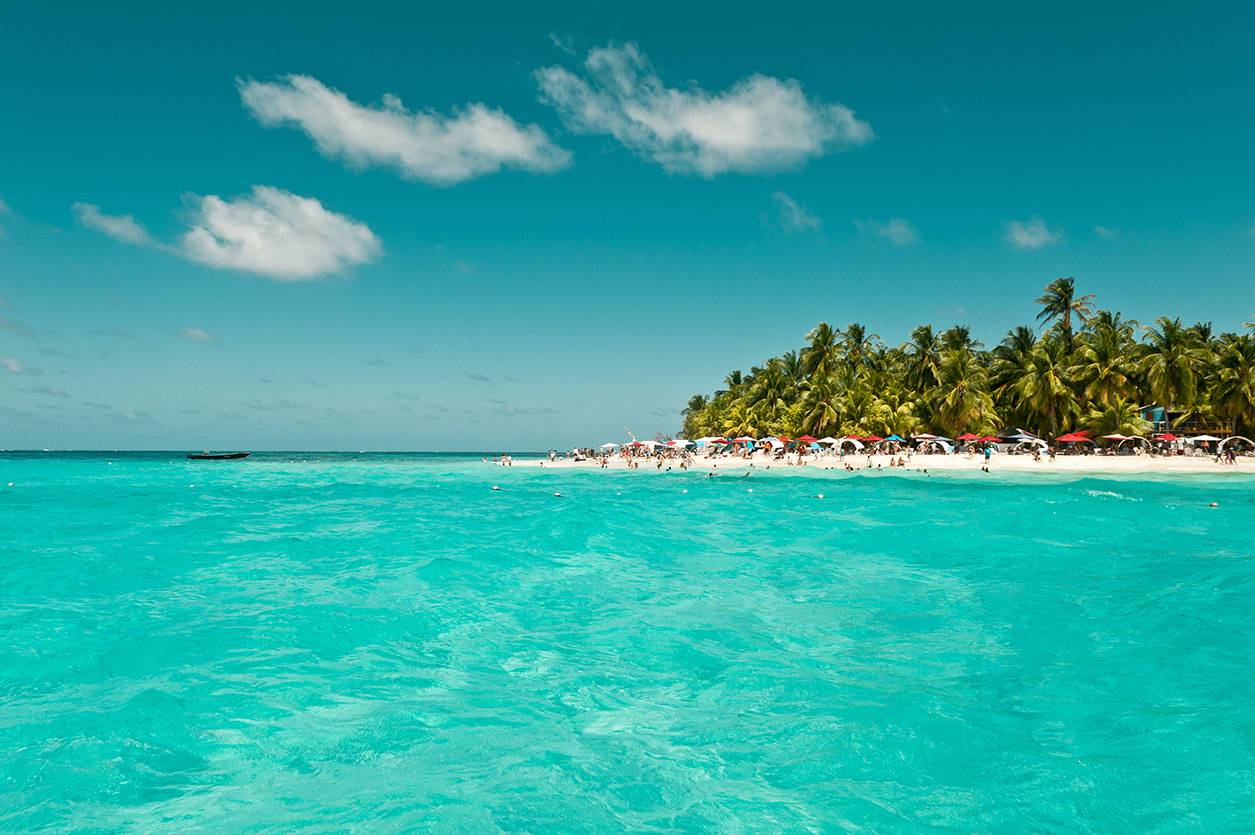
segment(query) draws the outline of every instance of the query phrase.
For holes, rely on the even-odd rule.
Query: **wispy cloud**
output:
[[[894,217],[882,222],[872,219],[859,219],[855,221],[855,225],[862,234],[885,239],[896,246],[903,247],[916,243],[919,238],[918,233],[911,223],[904,218]]]
[[[488,383],[492,382],[491,378],[479,372],[467,372],[466,377],[471,380],[478,382]]]
[[[21,391],[30,394],[50,397],[58,399],[69,399],[70,395],[61,389],[43,385],[33,385],[21,388]]]
[[[0,367],[13,374],[31,376],[43,376],[42,370],[26,365],[15,358],[9,357],[0,357]]]
[[[33,335],[30,329],[23,323],[19,321],[0,316],[0,330],[4,330],[25,338],[29,338]]]
[[[246,271],[281,281],[302,281],[340,272],[351,266],[374,260],[383,251],[380,241],[367,226],[324,208],[318,200],[271,187],[255,186],[250,196],[228,200],[212,195],[197,198],[192,228],[181,237],[182,252],[189,259],[213,267]]]
[[[139,246],[151,244],[151,235],[130,215],[106,215],[95,205],[87,203],[77,202],[71,205],[80,225],[103,233],[119,241]]]
[[[205,343],[213,342],[217,341],[218,337],[198,327],[187,327],[181,330],[180,335],[185,339],[189,341]]]
[[[820,229],[822,225],[821,220],[804,206],[787,194],[781,191],[776,191],[771,195],[772,211],[770,218],[773,225],[790,232],[815,231]]]
[[[99,328],[93,329],[90,333],[95,336],[104,336],[124,341],[135,342],[142,341],[140,337],[124,329],[113,326],[106,326]]]
[[[1013,247],[1025,250],[1037,250],[1058,242],[1062,237],[1062,232],[1049,228],[1044,220],[1038,216],[1034,216],[1025,221],[1006,221],[1004,240]]]
[[[799,82],[754,73],[721,93],[711,93],[695,86],[685,89],[666,86],[647,59],[633,43],[596,48],[588,52],[581,75],[559,66],[542,68],[535,73],[544,100],[556,108],[568,127],[576,132],[611,135],[625,146],[672,171],[709,177],[728,171],[753,172],[791,167],[833,150],[865,144],[873,139],[873,129],[842,104],[828,104],[807,98]]]
[[[489,410],[494,413],[507,416],[554,416],[561,415],[560,411],[549,407],[533,408],[522,408],[513,406],[505,400],[497,398],[489,398],[484,401],[493,405],[494,409]]]
[[[12,213],[7,203],[0,197],[0,219]],[[0,223],[0,237],[5,234],[5,227]]]
[[[280,399],[269,401],[263,401],[256,398],[252,398],[242,401],[242,405],[249,410],[260,411],[275,411],[296,410],[304,408],[304,404],[295,401],[284,399]]]
[[[376,368],[384,368],[392,365],[388,360],[376,357],[364,361],[364,364]]]
[[[569,165],[569,153],[552,142],[539,125],[520,125],[503,111],[474,102],[445,116],[431,111],[409,112],[396,95],[384,94],[380,105],[361,105],[310,76],[288,75],[277,82],[239,81],[238,86],[243,105],[266,127],[296,126],[306,133],[324,156],[342,158],[355,167],[382,166],[394,168],[405,177],[447,186],[509,167],[539,172],[550,172]]]
[[[1119,237],[1119,233],[1118,230],[1108,227],[1099,225],[1093,227],[1094,234],[1103,239],[1115,239]]]

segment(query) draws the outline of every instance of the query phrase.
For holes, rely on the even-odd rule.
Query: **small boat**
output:
[[[191,460],[229,460],[242,459],[247,457],[252,453],[248,452],[239,452],[217,453],[204,452],[200,453],[191,453],[187,454],[187,458]]]

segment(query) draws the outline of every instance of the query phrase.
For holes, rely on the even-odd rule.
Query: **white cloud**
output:
[[[6,202],[0,197],[0,218],[10,214],[11,214],[11,210]],[[4,227],[0,225],[0,236],[4,235],[5,231]]]
[[[819,230],[822,224],[821,220],[801,204],[784,192],[778,191],[770,195],[774,208],[774,218],[777,225],[787,231],[798,231]]]
[[[308,280],[373,260],[383,251],[379,240],[367,226],[325,209],[318,200],[293,194],[273,187],[255,186],[250,196],[226,200],[214,195],[198,197],[192,227],[181,238],[182,254],[191,260],[214,267],[252,272],[281,281]]]
[[[1034,216],[1026,221],[1009,221],[1005,223],[1006,232],[1004,238],[1006,242],[1019,249],[1032,250],[1040,249],[1057,242],[1063,237],[1060,231],[1050,229],[1042,218],[1038,216]]]
[[[109,215],[102,213],[98,206],[86,203],[76,202],[71,206],[80,224],[105,234],[117,240],[135,245],[147,245],[151,240],[147,231],[130,215]]]
[[[1112,228],[1099,225],[1093,227],[1093,232],[1098,236],[1105,239],[1114,239],[1119,237],[1119,231]]]
[[[872,219],[860,219],[855,221],[856,227],[864,234],[884,238],[896,246],[903,247],[916,243],[919,237],[917,231],[910,222],[903,218],[895,217],[882,222]]]
[[[410,112],[395,95],[384,95],[381,105],[365,106],[307,76],[289,75],[278,82],[239,81],[241,101],[265,127],[294,125],[304,131],[326,157],[341,157],[358,168],[376,165],[396,168],[406,177],[440,185],[449,185],[497,171],[506,166],[541,172],[553,171],[569,165],[570,153],[553,143],[538,125],[520,125],[504,112],[475,102],[446,116],[432,111]]]
[[[681,89],[667,87],[634,43],[591,50],[584,63],[584,76],[556,66],[539,69],[536,74],[544,99],[558,110],[568,127],[577,132],[609,134],[627,147],[675,172],[695,173],[707,178],[727,171],[752,172],[793,166],[832,150],[864,144],[874,137],[871,127],[843,105],[823,103],[807,98],[799,82],[754,74],[715,94],[696,87]]]
[[[19,361],[13,358],[5,357],[0,357],[0,367],[3,367],[13,374],[21,374],[23,370],[23,364]]]
[[[212,342],[216,341],[217,337],[198,327],[187,327],[180,332],[182,337],[187,340],[197,342]]]

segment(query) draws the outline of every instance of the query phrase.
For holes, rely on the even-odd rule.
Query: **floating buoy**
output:
[[[824,499],[824,494],[820,493],[821,494],[817,494],[816,497],[818,499]]]
[[[501,489],[498,485],[493,485],[491,489],[494,491],[500,491]]]
[[[552,496],[561,498],[562,496],[563,495],[559,492],[554,492]]]

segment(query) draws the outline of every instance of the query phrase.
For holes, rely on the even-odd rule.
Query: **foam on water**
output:
[[[0,550],[0,829],[319,828],[618,831],[625,828],[1074,830],[1243,829],[1255,799],[1253,678],[1255,480],[1200,477],[1164,480],[968,478],[880,472],[823,476],[756,474],[752,484],[694,473],[560,471],[484,466],[477,457],[265,455],[224,464],[112,453],[107,456],[0,456]]]

